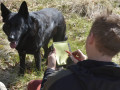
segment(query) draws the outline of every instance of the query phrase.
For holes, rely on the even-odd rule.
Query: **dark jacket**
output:
[[[60,72],[55,73],[50,76],[49,77],[44,85],[44,86],[43,90],[120,90],[120,67],[116,64],[112,62],[106,62],[91,60],[87,60],[79,62],[78,61],[77,65],[73,65],[68,67],[68,69],[59,71]]]

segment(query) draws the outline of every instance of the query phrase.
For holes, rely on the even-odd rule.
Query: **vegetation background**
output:
[[[88,34],[93,21],[98,14],[106,13],[106,12],[110,13],[111,11],[114,13],[120,14],[120,1],[118,0],[24,0],[27,2],[29,11],[36,11],[40,10],[44,8],[56,8],[62,12],[64,16],[66,21],[67,28],[68,44],[69,42],[72,50],[73,51],[77,49],[81,49],[86,55],[85,48],[85,44],[86,38]],[[7,86],[8,90],[26,90],[27,85],[30,80],[37,79],[42,79],[43,74],[45,69],[45,62],[42,62],[42,70],[41,72],[37,72],[35,71],[34,60],[33,56],[29,55],[27,55],[26,59],[26,66],[27,68],[24,77],[20,76],[18,76],[19,64],[19,58],[16,50],[10,48],[9,43],[5,34],[3,33],[2,28],[3,23],[2,22],[2,18],[0,15],[0,81],[1,81]],[[23,0],[0,0],[0,2],[2,2],[13,12],[17,12]],[[120,64],[120,54],[119,54],[113,58],[113,62]],[[44,53],[43,51],[40,52]]]

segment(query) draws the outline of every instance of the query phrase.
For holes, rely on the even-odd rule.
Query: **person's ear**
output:
[[[95,35],[91,32],[89,36],[89,44],[93,44],[95,39],[94,36]]]

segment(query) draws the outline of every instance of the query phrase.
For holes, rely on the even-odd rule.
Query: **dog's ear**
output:
[[[3,18],[3,22],[5,22],[5,21],[8,17],[11,12],[7,7],[6,9],[6,7],[2,2],[1,4],[1,15]]]
[[[24,18],[28,18],[29,12],[28,11],[27,4],[24,0],[21,5],[18,13],[22,15]]]

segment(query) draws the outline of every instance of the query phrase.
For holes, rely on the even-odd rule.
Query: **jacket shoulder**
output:
[[[44,85],[43,89],[41,90],[47,90],[58,80],[68,75],[72,74],[73,73],[69,70],[60,70],[62,71],[58,71],[50,75],[49,76],[47,80]]]

